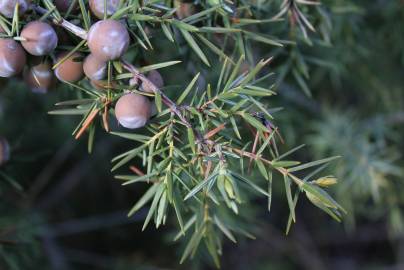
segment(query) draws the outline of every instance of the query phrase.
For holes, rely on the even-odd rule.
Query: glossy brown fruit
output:
[[[151,115],[151,104],[149,100],[144,96],[137,94],[131,93],[120,97],[116,104],[115,109],[115,115],[117,119],[122,126],[130,129],[134,129],[139,128],[145,126]]]
[[[97,57],[101,61],[105,61],[114,60],[120,58],[126,51],[129,46],[130,39],[129,38],[129,34],[125,26],[118,21],[112,20],[101,20],[94,24],[90,29],[88,35],[88,45],[92,54]]]
[[[83,65],[83,69],[86,76],[91,80],[101,80],[105,78],[107,71],[107,64],[105,61],[101,61],[96,57],[92,54],[89,54],[85,59]]]
[[[92,12],[97,18],[102,19],[104,18],[105,7],[104,4],[104,0],[89,0],[89,2],[90,8]],[[107,0],[107,6],[106,10],[107,16],[109,16],[115,13],[117,10],[119,6],[120,2],[120,0]]]
[[[19,4],[19,13],[20,15],[26,12],[28,8],[31,1],[27,0],[0,0],[0,13],[4,15],[5,17],[12,18],[14,14],[14,10],[17,3]]]
[[[21,45],[12,39],[0,39],[0,77],[10,77],[15,75],[21,72],[25,66],[26,60],[26,54],[24,50]]]
[[[57,78],[62,81],[72,82],[76,82],[80,80],[84,77],[83,67],[82,56],[81,54],[76,52],[68,58],[58,65],[54,72]],[[58,56],[56,61],[57,63],[67,55],[67,53],[63,53]]]
[[[2,137],[0,137],[0,166],[1,166],[7,162],[9,160],[10,156],[10,148],[8,143],[6,139]]]
[[[50,64],[45,62],[46,63],[41,63],[30,68],[26,71],[24,75],[24,79],[26,83],[33,93],[45,93],[49,90],[52,85],[53,81],[53,72],[51,68]]]
[[[34,21],[27,24],[23,29],[21,33],[21,37],[25,39],[21,43],[24,48],[28,52],[33,55],[40,56],[46,55],[50,53],[57,47],[58,39],[57,35],[54,29],[48,24],[44,22],[38,21]]]

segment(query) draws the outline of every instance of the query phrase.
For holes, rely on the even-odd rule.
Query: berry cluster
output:
[[[115,71],[108,68],[110,61],[120,61],[122,56],[126,53],[131,43],[131,38],[124,19],[120,20],[108,19],[108,17],[117,11],[121,1],[117,0],[89,0],[87,4],[92,13],[95,22],[87,31],[60,18],[49,16],[39,17],[50,12],[28,0],[0,0],[0,13],[9,20],[2,19],[0,26],[0,77],[11,77],[22,73],[26,83],[34,93],[45,93],[55,85],[55,76],[60,82],[77,83],[87,79],[95,91],[112,91],[118,83],[110,80],[107,73]],[[153,70],[140,81],[136,76],[128,81],[129,87],[119,87],[125,93],[116,101],[115,115],[120,124],[127,128],[136,128],[143,127],[149,119],[153,109],[149,98],[138,93],[132,93],[131,89],[152,93],[161,88],[164,83],[160,74]],[[59,14],[79,12],[77,1],[65,0],[57,0],[55,1],[47,1],[49,5],[53,5]],[[74,50],[66,50],[71,44],[65,30],[70,32],[85,40],[88,49]],[[20,22],[21,32],[5,29],[3,27],[14,26],[15,16],[23,18]]]

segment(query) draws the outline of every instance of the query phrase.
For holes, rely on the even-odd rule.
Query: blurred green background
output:
[[[297,223],[286,237],[285,228],[289,212],[282,188],[277,186],[272,211],[267,213],[264,199],[256,199],[250,210],[251,222],[249,226],[256,236],[256,240],[240,239],[237,245],[225,240],[222,269],[283,269],[404,269],[404,184],[403,180],[404,66],[404,2],[397,0],[357,1],[323,1],[322,16],[314,17],[320,30],[313,36],[314,45],[305,43],[276,50],[260,46],[260,56],[276,56],[268,71],[274,71],[273,82],[277,84],[278,95],[270,101],[270,106],[285,108],[277,116],[276,122],[286,142],[282,147],[284,151],[300,144],[308,144],[295,158],[302,161],[334,155],[343,156],[328,172],[339,177],[339,184],[329,190],[349,212],[340,225],[304,200],[299,201],[297,208]],[[110,161],[113,156],[126,150],[129,142],[97,131],[94,152],[88,155],[86,139],[75,141],[70,134],[80,118],[47,115],[56,102],[70,98],[72,89],[58,87],[46,95],[32,94],[19,79],[0,81],[0,135],[7,138],[11,146],[11,160],[0,169],[0,269],[214,269],[204,252],[182,265],[178,264],[183,245],[172,241],[176,229],[174,221],[158,231],[151,227],[141,233],[145,210],[128,219],[125,214],[146,188],[139,185],[123,187],[111,177]],[[184,62],[176,67],[162,70],[167,85],[182,85],[199,68],[192,65],[194,60],[184,48],[176,48],[163,42],[157,42],[155,50],[160,52],[157,59],[153,52],[143,56],[151,62],[180,59]],[[216,77],[213,71],[204,75],[208,79]],[[305,95],[305,90],[310,89],[312,97]],[[166,91],[176,91],[174,86]]]

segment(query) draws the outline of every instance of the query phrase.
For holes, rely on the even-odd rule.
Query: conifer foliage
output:
[[[280,147],[284,142],[276,118],[281,109],[270,105],[282,77],[290,73],[306,94],[311,95],[306,80],[306,66],[297,47],[290,49],[290,56],[275,75],[269,72],[273,61],[284,61],[285,45],[303,42],[311,45],[310,32],[316,31],[316,24],[310,19],[313,13],[321,14],[318,2],[302,0],[264,1],[224,1],[214,0],[190,2],[172,1],[102,0],[98,1],[0,0],[0,23],[2,32],[0,42],[0,77],[10,78],[22,74],[27,85],[34,92],[45,93],[52,88],[66,87],[71,90],[69,100],[60,100],[49,113],[58,117],[81,116],[72,134],[77,140],[87,140],[90,154],[96,147],[95,134],[100,130],[127,141],[127,150],[112,159],[111,172],[124,185],[147,185],[148,189],[127,214],[133,215],[142,208],[147,209],[143,230],[153,222],[157,228],[167,223],[167,219],[176,219],[179,233],[174,238],[186,241],[180,262],[192,257],[201,247],[208,251],[215,264],[219,268],[223,237],[235,242],[240,236],[253,237],[247,229],[238,225],[249,202],[257,196],[267,197],[267,210],[271,210],[273,181],[282,182],[290,214],[286,230],[296,221],[295,209],[300,194],[305,196],[311,203],[339,222],[345,211],[324,189],[336,183],[334,176],[322,175],[322,170],[338,156],[302,163],[290,158],[301,146],[281,152]],[[160,70],[173,68],[178,65],[193,71],[194,77],[178,86],[166,85]],[[10,153],[6,137],[0,139],[0,166],[6,166]],[[326,22],[318,22],[319,32],[327,34]],[[166,61],[158,61],[168,55],[182,55],[182,59],[171,58]],[[163,43],[167,51],[162,51],[158,43]],[[10,178],[3,176],[18,187]]]

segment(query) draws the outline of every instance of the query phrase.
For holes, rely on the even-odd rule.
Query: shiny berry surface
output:
[[[119,58],[125,53],[129,46],[130,39],[129,34],[125,26],[121,23],[117,21],[113,20],[102,20],[92,25],[89,31],[88,36],[88,45],[92,54],[102,61],[115,60]]]
[[[70,56],[60,64],[59,64],[55,70],[55,75],[59,80],[63,81],[72,82],[76,82],[82,79],[84,75],[83,68],[82,56],[81,54],[77,52]],[[66,57],[67,53],[63,53],[58,56],[57,61],[58,62]]]
[[[104,61],[100,61],[97,57],[92,54],[89,54],[85,59],[83,65],[83,69],[86,76],[91,80],[101,80],[105,78],[107,71],[107,63]]]
[[[89,0],[89,2],[90,8],[92,12],[97,18],[102,19],[104,18],[105,7],[104,0]],[[121,0],[107,0],[106,3],[107,3],[106,10],[107,16],[109,16],[115,13],[119,7],[120,1]]]
[[[22,47],[19,43],[12,39],[0,39],[0,77],[10,77],[15,75],[21,72],[25,66],[26,60],[26,53]]]
[[[30,68],[26,70],[25,74],[24,75],[24,79],[31,91],[35,93],[45,93],[49,90],[52,85],[53,79],[53,72],[50,64],[45,62],[46,63],[41,63]]]
[[[137,94],[131,93],[120,97],[116,104],[115,109],[115,115],[117,119],[122,126],[130,129],[134,129],[142,127],[146,124],[151,114],[151,104],[149,100],[144,96]]]
[[[20,15],[26,12],[28,8],[31,1],[25,0],[0,0],[0,13],[6,17],[11,18],[13,17],[16,4],[18,3],[19,7],[19,13]]]
[[[48,24],[44,22],[38,21],[34,21],[27,24],[23,29],[21,33],[21,37],[23,38],[22,45],[26,51],[33,55],[38,56],[46,55],[52,52],[57,46],[58,42],[58,38],[56,33],[54,29]]]

